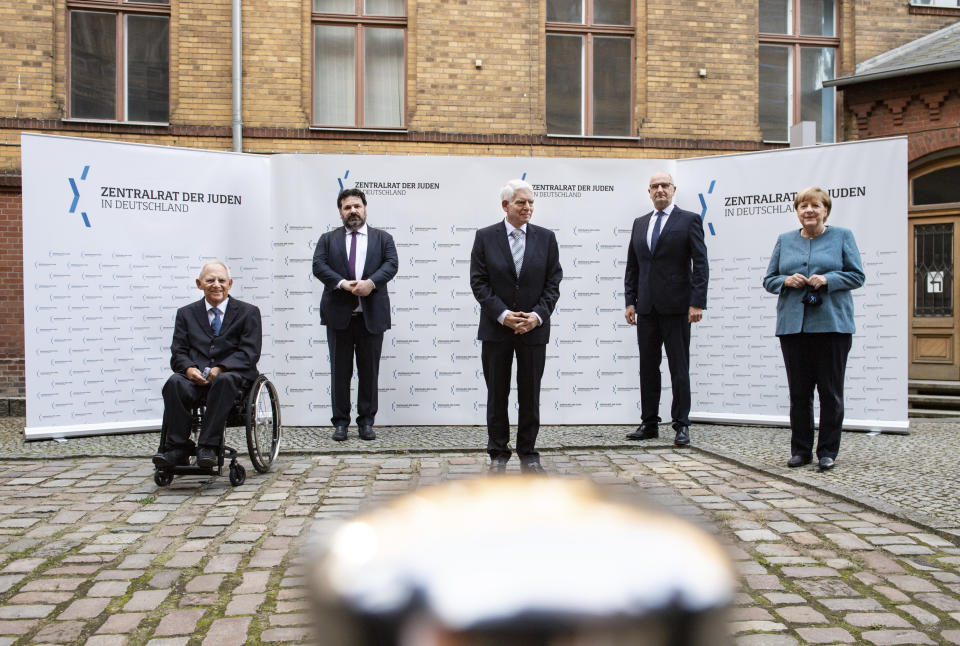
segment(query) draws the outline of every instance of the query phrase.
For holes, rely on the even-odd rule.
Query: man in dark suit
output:
[[[540,387],[550,329],[550,318],[559,297],[559,287],[562,277],[557,240],[552,231],[529,223],[532,216],[534,199],[532,187],[522,180],[510,180],[501,191],[502,207],[506,214],[505,220],[477,231],[471,255],[470,277],[472,290],[481,307],[478,338],[482,342],[481,357],[488,394],[487,400],[488,452],[491,459],[490,472],[504,472],[511,453],[508,447],[509,436],[508,403],[513,357],[517,359],[517,385],[519,409],[516,448],[524,472],[543,473],[535,443],[539,428],[539,405]]]
[[[708,276],[708,262],[701,218],[695,214],[676,207],[672,202],[676,188],[670,175],[660,171],[650,178],[649,194],[656,210],[634,220],[625,273],[625,317],[628,323],[637,326],[640,365],[642,422],[637,431],[627,435],[627,439],[642,440],[658,437],[659,405],[661,390],[660,365],[664,346],[668,358],[673,394],[671,414],[676,446],[689,445],[689,413],[691,402],[689,376],[690,323],[700,322],[706,303]]]
[[[260,357],[262,330],[260,311],[257,307],[228,296],[233,283],[226,265],[220,262],[209,262],[203,266],[196,284],[204,293],[204,298],[179,309],[176,314],[170,362],[174,373],[166,382],[162,391],[164,402],[163,424],[166,450],[154,456],[153,461],[159,468],[187,464],[196,449],[197,466],[210,469],[217,465],[217,453],[226,419],[240,392],[258,376],[257,363]],[[196,448],[189,437],[191,410],[196,404],[206,390],[206,408]]]
[[[358,375],[357,421],[359,438],[372,441],[376,437],[373,426],[378,407],[378,375],[384,331],[391,327],[390,305],[387,284],[398,272],[398,256],[392,236],[384,231],[366,225],[366,196],[360,189],[345,189],[338,195],[337,206],[344,226],[322,234],[316,245],[313,260],[313,274],[325,285],[321,300],[321,323],[326,326],[331,368],[332,425],[336,428],[331,438],[336,441],[346,441],[350,415],[350,386],[355,356]]]

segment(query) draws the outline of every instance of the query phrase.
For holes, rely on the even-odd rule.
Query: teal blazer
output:
[[[861,287],[865,281],[861,258],[852,230],[829,225],[821,235],[813,239],[804,238],[797,229],[779,236],[762,283],[768,292],[778,294],[776,336],[799,333],[855,333],[855,328],[851,290]],[[784,280],[795,272],[808,276],[819,274],[828,279],[825,288],[820,289],[823,302],[818,306],[809,306],[801,303],[806,289],[784,288]]]

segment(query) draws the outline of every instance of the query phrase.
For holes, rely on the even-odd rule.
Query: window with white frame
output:
[[[759,0],[759,125],[764,141],[788,142],[790,126],[801,121],[815,121],[818,142],[831,142],[835,140],[836,116],[835,88],[823,88],[823,82],[835,78],[836,56],[839,45],[835,0]]]
[[[169,0],[68,0],[69,64],[69,91],[68,112],[69,118],[97,120],[141,122],[167,122],[169,118],[169,31],[170,9]]]

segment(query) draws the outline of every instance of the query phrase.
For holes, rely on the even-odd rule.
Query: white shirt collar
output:
[[[220,311],[223,316],[226,311],[227,305],[229,301],[229,297],[226,297],[220,304],[216,306]],[[216,307],[209,302],[205,299],[205,309],[209,314],[210,308]]]
[[[508,236],[511,235],[514,230],[518,230],[518,228],[509,223],[506,218],[503,221]],[[525,234],[527,233],[526,228],[527,230],[527,223],[523,223],[519,229]]]
[[[667,207],[662,210],[663,213],[667,216],[669,216],[674,208],[675,205],[671,202]],[[656,216],[657,210],[658,209],[654,208],[653,215]]]
[[[355,231],[360,235],[368,235],[368,226],[364,223],[360,228]],[[347,236],[353,231],[345,227],[344,226]]]

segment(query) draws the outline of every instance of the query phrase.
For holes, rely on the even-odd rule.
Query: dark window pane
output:
[[[593,135],[601,135],[629,136],[631,132],[631,38],[596,37],[593,42],[593,100]]]
[[[953,166],[934,171],[918,177],[913,180],[913,205],[932,205],[937,204],[960,203],[960,166]]]
[[[801,0],[800,15],[800,33],[804,35],[835,36],[834,12],[834,0]]]
[[[915,244],[914,291],[915,295],[914,316],[920,317],[937,316],[953,316],[952,296],[953,292],[953,223],[918,225],[914,226]]]
[[[791,21],[792,19],[790,9],[792,0],[760,0],[759,5],[759,32],[766,33],[787,34],[791,32]]]
[[[364,34],[365,51],[364,64],[364,126],[397,127],[403,126],[404,96],[404,30],[391,28],[366,28]]]
[[[594,0],[594,12],[593,21],[595,24],[614,25],[627,25],[631,24],[631,12],[630,3],[625,0]]]
[[[801,120],[817,122],[817,141],[821,143],[833,142],[835,135],[835,87],[823,88],[823,82],[834,78],[834,66],[835,50],[831,48],[813,48],[803,47],[801,51]]]
[[[140,3],[160,4],[164,4],[169,5],[169,0],[123,0],[126,2],[131,4]]]
[[[789,89],[791,81],[790,68],[790,48],[781,46],[759,45],[759,123],[763,139],[767,141],[787,141],[790,116],[790,94]]]
[[[547,16],[546,20],[549,22],[583,23],[583,17],[582,0],[547,0]]]
[[[553,134],[582,134],[583,82],[583,37],[577,36],[547,34],[546,48],[546,112],[547,132]]]
[[[71,117],[117,120],[116,107],[116,14],[72,11],[70,15],[71,19],[70,68],[71,79],[70,83]]]
[[[127,120],[133,121],[166,122],[168,118],[169,94],[169,18],[164,16],[127,15],[126,20],[127,70],[126,76]]]

